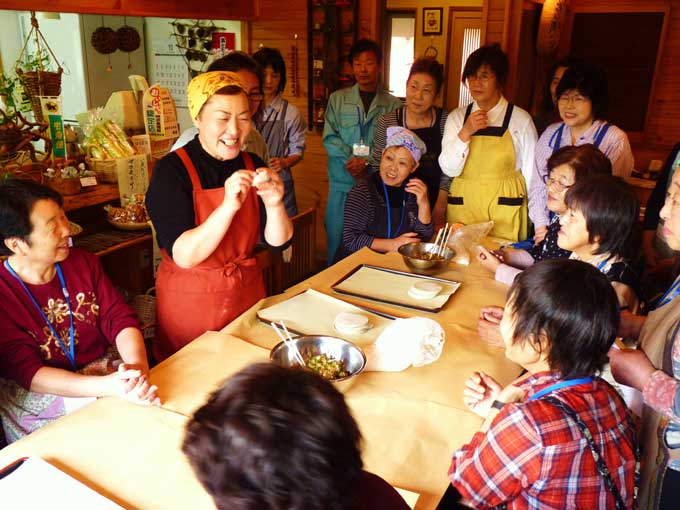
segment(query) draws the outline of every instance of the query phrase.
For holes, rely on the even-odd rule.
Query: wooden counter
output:
[[[103,204],[120,199],[118,184],[111,184],[101,183],[96,186],[85,190],[77,194],[64,196],[64,211],[70,211],[94,205]]]

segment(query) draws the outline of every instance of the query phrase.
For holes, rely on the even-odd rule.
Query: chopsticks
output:
[[[444,254],[453,229],[453,227],[447,223],[444,227],[439,230],[434,242],[435,246],[434,250],[430,254],[430,259],[434,256],[438,256],[443,257]]]
[[[307,366],[297,346],[293,341],[293,339],[288,330],[284,322],[280,321],[279,323],[285,334],[280,330],[275,321],[271,321],[271,325],[277,334],[281,339],[289,348],[292,352],[297,362],[302,366]]]

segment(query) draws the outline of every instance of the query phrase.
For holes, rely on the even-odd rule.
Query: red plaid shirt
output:
[[[615,508],[614,499],[598,471],[587,443],[577,425],[557,407],[541,399],[505,405],[495,418],[487,432],[477,432],[469,443],[454,454],[449,474],[452,483],[460,493],[482,510],[507,502],[507,509],[565,510],[570,509],[602,510]],[[630,430],[625,415],[625,408],[613,389],[600,378],[592,382],[570,387],[550,393],[573,408],[587,425],[628,508],[632,508],[635,460],[632,442],[634,431]],[[525,380],[521,385],[527,392],[527,398],[558,380],[552,373],[542,372]]]

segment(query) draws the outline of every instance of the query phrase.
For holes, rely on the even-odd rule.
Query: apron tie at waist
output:
[[[222,267],[222,276],[227,277],[233,276],[234,272],[238,271],[240,276],[241,271],[241,267],[251,267],[256,266],[257,262],[256,258],[252,257],[233,261],[226,264]]]

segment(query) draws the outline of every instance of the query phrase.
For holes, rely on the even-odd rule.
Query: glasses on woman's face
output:
[[[264,94],[260,92],[253,92],[249,94],[248,95],[248,99],[253,102],[258,102],[263,100],[264,98]]]
[[[469,75],[466,79],[468,83],[473,81],[477,81],[485,85],[491,80],[495,77],[494,73],[483,71],[473,75]]]
[[[580,94],[567,95],[563,95],[558,98],[558,104],[563,105],[573,104],[577,106],[583,105],[585,103],[590,100],[588,98]]]
[[[430,88],[426,86],[424,87],[420,87],[413,83],[407,84],[407,87],[409,92],[414,95],[420,92],[424,98],[434,98],[435,92]]]
[[[571,184],[566,184],[557,179],[547,176],[546,175],[545,182],[547,187],[552,187],[556,192],[561,193],[565,191],[573,185]]]

